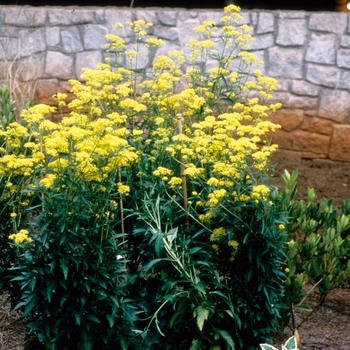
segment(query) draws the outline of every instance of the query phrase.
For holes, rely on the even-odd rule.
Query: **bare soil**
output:
[[[315,310],[311,314],[298,312],[296,316],[296,323],[301,340],[299,350],[350,350],[350,286],[334,289],[328,296],[323,305],[319,307],[317,291],[313,290],[305,302]],[[297,160],[285,154],[279,155],[276,173],[280,176],[286,168],[289,172],[298,169],[299,174],[297,198],[305,200],[308,186],[314,188],[318,198],[325,197],[332,200],[335,206],[340,207],[342,202],[346,199],[350,199],[350,164],[319,159],[302,159]],[[24,346],[23,338],[25,331],[25,325],[19,318],[19,313],[10,313],[8,305],[0,306],[0,350],[22,350]],[[280,344],[284,343],[292,334],[291,330],[287,327],[282,335],[275,340],[275,346],[281,349]],[[0,296],[0,305],[3,300],[5,296]],[[282,184],[281,180],[277,178],[276,183]]]

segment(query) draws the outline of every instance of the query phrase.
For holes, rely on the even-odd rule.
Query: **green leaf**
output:
[[[154,265],[163,260],[164,259],[159,258],[157,259],[155,259],[150,262],[144,266],[144,270],[147,271],[154,266]]]
[[[197,324],[200,331],[202,331],[202,330],[204,326],[204,322],[208,319],[209,315],[209,310],[204,307],[200,305],[201,306],[196,307],[194,311],[193,316],[196,317]]]
[[[294,307],[295,309],[303,311],[310,312],[312,311],[312,308],[310,306],[302,304],[303,305],[298,305]]]
[[[265,344],[260,344],[261,349],[264,350],[278,350],[278,349],[272,346],[273,345]]]
[[[297,342],[295,337],[293,336],[289,338],[284,345],[284,346],[286,349],[287,350],[297,350]]]
[[[74,314],[76,323],[78,325],[82,324],[81,323],[81,312],[78,312]]]
[[[95,316],[91,314],[87,314],[86,317],[88,319],[92,321],[97,323],[101,323],[99,319]]]
[[[192,341],[192,346],[191,344],[190,350],[201,350],[201,345],[202,345],[200,340],[198,339],[196,339]]]
[[[202,282],[200,282],[194,285],[194,287],[195,289],[204,294],[206,294],[205,284]]]
[[[227,331],[218,329],[217,328],[216,333],[217,333],[221,336],[220,337],[224,339],[226,343],[230,346],[231,350],[235,350],[235,345],[231,336]]]
[[[61,259],[63,260],[60,260],[60,265],[62,272],[64,276],[64,279],[67,280],[68,274],[68,267],[65,261],[66,260]]]
[[[112,328],[114,324],[115,320],[115,317],[111,316],[113,315],[108,314],[107,313],[106,318],[108,322],[110,327]]]

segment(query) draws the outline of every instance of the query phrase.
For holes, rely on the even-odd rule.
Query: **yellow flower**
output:
[[[173,173],[173,171],[167,168],[160,166],[154,171],[153,170],[153,175],[155,176],[162,177],[167,176],[171,176]]]
[[[30,242],[33,240],[28,236],[29,234],[28,230],[24,229],[23,229],[18,232],[19,233],[11,234],[9,237],[9,239],[14,241],[15,243],[20,244],[24,243],[25,242]]]
[[[117,183],[117,189],[120,195],[124,196],[128,196],[130,193],[130,187],[126,185],[124,185],[121,183]]]
[[[175,189],[182,185],[182,179],[178,177],[173,177],[169,180],[168,184],[174,189]]]

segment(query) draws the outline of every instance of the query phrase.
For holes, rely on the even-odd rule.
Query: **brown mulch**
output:
[[[1,305],[6,299],[6,295],[1,295],[0,298],[0,350],[22,350],[24,347],[24,341],[23,339],[26,328],[24,322],[20,320],[20,312],[10,312],[10,304]]]
[[[303,312],[296,312],[296,324],[300,338],[299,350],[350,350],[350,286],[341,288],[336,288],[330,292],[322,306],[319,305],[319,296],[316,289],[312,291],[304,302],[313,309],[313,313]],[[277,338],[275,346],[280,349],[282,344],[292,335],[292,331],[287,326],[283,335]],[[311,290],[309,284],[305,290]]]

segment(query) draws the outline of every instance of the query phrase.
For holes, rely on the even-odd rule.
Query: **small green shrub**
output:
[[[282,205],[286,208],[290,219],[286,229],[288,233],[289,241],[286,252],[287,260],[284,302],[287,308],[282,314],[283,326],[287,325],[295,309],[311,311],[309,307],[300,303],[308,296],[302,288],[307,280],[317,286],[320,296],[321,305],[329,292],[350,279],[350,264],[349,260],[350,238],[349,232],[350,224],[349,208],[350,204],[349,200],[344,201],[340,213],[332,204],[332,200],[322,199],[318,201],[313,189],[308,189],[308,201],[301,200],[297,202],[294,198],[297,188],[296,182],[297,178],[297,173],[290,174],[286,171],[284,175],[285,187],[281,194]],[[297,326],[293,323],[293,329]]]

